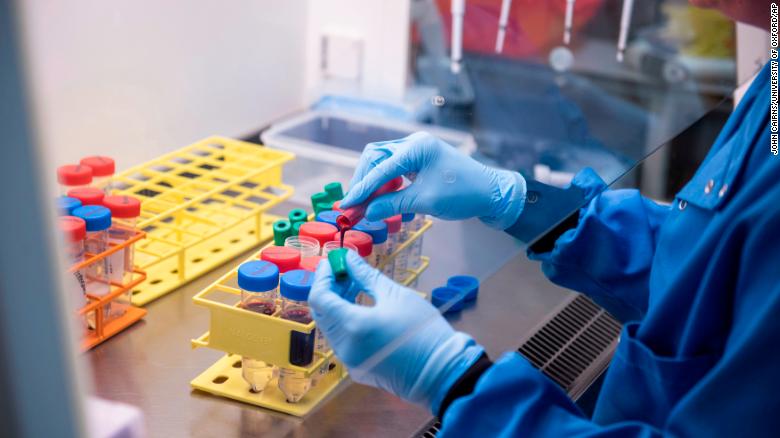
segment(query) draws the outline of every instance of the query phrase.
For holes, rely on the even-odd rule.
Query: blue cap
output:
[[[403,213],[402,216],[402,222],[409,222],[415,219],[415,214],[413,213]]]
[[[283,274],[280,281],[280,292],[283,297],[291,300],[300,301],[307,301],[314,277],[314,273],[306,270],[299,269],[289,271]]]
[[[94,205],[89,205],[80,207],[73,210],[72,215],[83,219],[86,223],[86,228],[87,232],[101,231],[109,228],[112,223],[110,210],[106,207]]]
[[[387,240],[388,234],[387,224],[383,221],[369,221],[363,218],[353,229],[364,232],[370,235],[375,245],[384,243]]]
[[[464,306],[464,293],[458,289],[450,287],[439,287],[432,290],[431,301],[434,306],[438,308],[454,300],[454,302],[444,313],[456,312],[462,310]]]
[[[256,260],[241,264],[238,269],[238,284],[241,289],[252,292],[265,292],[275,289],[279,282],[279,268],[274,264],[267,261]]]
[[[70,216],[76,208],[81,207],[82,205],[81,201],[72,197],[62,196],[57,198],[56,205],[58,210],[58,214],[62,216]]]
[[[464,275],[451,276],[447,281],[447,286],[453,288],[459,289],[465,293],[465,301],[471,301],[476,300],[479,290],[479,281],[476,277]]]
[[[336,220],[337,217],[343,213],[337,211],[331,210],[323,210],[317,214],[315,220],[321,222],[327,223],[332,225],[338,227]]]

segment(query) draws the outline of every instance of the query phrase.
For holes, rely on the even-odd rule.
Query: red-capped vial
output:
[[[301,253],[294,248],[282,246],[269,246],[262,250],[259,259],[270,262],[276,265],[280,273],[284,273],[291,270],[299,269],[301,258]]]
[[[69,197],[77,199],[81,202],[82,206],[87,205],[101,205],[106,194],[101,190],[94,187],[80,187],[68,190],[67,195]]]
[[[401,215],[397,215],[383,220],[387,226],[388,235],[386,252],[388,256],[393,254],[400,244],[402,219]],[[389,277],[395,279],[395,259],[391,260],[388,259],[387,263],[383,266],[383,273]]]
[[[111,181],[115,172],[115,162],[112,158],[105,156],[88,156],[79,161],[81,165],[89,166],[92,170],[93,174],[93,178],[92,185],[101,190],[107,195],[111,195]]]
[[[139,199],[125,195],[107,196],[103,199],[103,205],[110,210],[113,222],[108,234],[109,243],[120,244],[125,242],[135,235],[136,222],[141,212],[141,203]],[[131,280],[134,269],[134,245],[131,244],[109,256],[109,270],[111,281],[126,283]],[[121,299],[130,304],[131,294],[129,290]]]
[[[72,216],[60,216],[58,220],[59,229],[64,238],[64,243],[66,258],[66,262],[71,266],[81,263],[84,259],[85,252],[84,247],[84,240],[86,236],[86,223],[83,219]],[[78,270],[73,273],[73,288],[78,294],[74,300],[74,304],[81,306],[85,305],[87,300],[83,297],[86,290],[83,270]]]
[[[371,236],[365,232],[354,230],[347,230],[344,236],[344,242],[354,245],[358,254],[369,262],[373,251],[373,240]]]
[[[88,166],[77,164],[75,165],[66,165],[60,166],[57,170],[57,177],[60,188],[61,195],[66,195],[69,190],[89,186],[92,182],[93,177],[92,173],[92,169]]]
[[[307,270],[305,271],[315,272],[318,265],[322,260],[326,260],[326,257],[320,256],[313,256],[311,257],[306,257],[302,259],[300,265],[300,269]]]
[[[330,224],[322,222],[318,222],[309,222],[303,223],[300,227],[298,237],[310,237],[316,239],[321,247],[327,242],[335,240],[335,237],[339,230],[334,226]]]

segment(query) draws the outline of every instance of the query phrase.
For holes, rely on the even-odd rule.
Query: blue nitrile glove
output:
[[[350,184],[350,190],[340,204],[342,209],[359,204],[386,182],[403,174],[414,182],[405,189],[378,197],[371,202],[365,215],[370,220],[377,220],[403,213],[423,213],[450,220],[478,217],[487,224],[498,229],[504,229],[515,223],[523,208],[526,191],[525,179],[518,173],[491,168],[461,153],[443,141],[425,132],[419,132],[402,139],[367,144]]]
[[[485,351],[467,334],[456,332],[434,307],[410,289],[400,286],[370,266],[352,250],[347,252],[347,265],[351,279],[344,284],[336,282],[329,263],[321,262],[317,269],[309,298],[309,303],[318,328],[323,332],[336,355],[348,367],[352,380],[386,390],[406,400],[424,405],[436,415],[443,399],[454,383]],[[374,298],[375,304],[370,307],[350,303],[358,289],[364,291]]]

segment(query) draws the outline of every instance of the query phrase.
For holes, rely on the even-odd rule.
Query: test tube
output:
[[[368,221],[363,218],[354,228],[355,230],[363,232],[371,236],[373,245],[372,256],[369,260],[369,264],[374,267],[378,266],[387,254],[387,239],[388,235],[387,230],[387,225],[381,221]]]
[[[59,219],[59,227],[64,239],[66,258],[67,263],[71,266],[81,263],[84,259],[84,240],[86,236],[86,224],[84,220],[80,218],[72,216],[61,216]],[[78,270],[73,273],[73,277],[76,284],[74,288],[79,294],[74,302],[80,306],[86,305],[88,301],[84,295],[86,290],[84,276],[82,270]]]
[[[303,324],[309,324],[312,320],[311,312],[307,302],[314,275],[311,271],[299,270],[294,270],[286,273],[280,278],[280,293],[282,297],[282,308],[280,318],[293,321]],[[309,334],[295,331],[291,331],[290,344],[290,363],[294,365],[304,367],[311,364],[314,358],[313,353],[315,349],[321,352],[322,345],[315,331]],[[289,403],[298,403],[310,389],[312,384],[312,379],[305,376],[305,372],[282,368],[280,371],[278,385]]]
[[[89,166],[92,170],[93,179],[92,184],[95,187],[103,191],[106,196],[111,195],[111,190],[112,186],[111,181],[115,171],[115,163],[112,158],[105,156],[92,156],[83,158],[80,162],[81,165]]]
[[[82,206],[81,201],[75,198],[65,196],[61,196],[57,198],[56,203],[58,214],[58,216],[72,216],[72,212],[77,208]]]
[[[306,222],[301,225],[299,231],[299,237],[310,237],[316,239],[321,247],[327,242],[334,240],[339,230],[335,226],[322,222],[314,222]]]
[[[337,228],[337,218],[341,213],[337,211],[333,210],[326,210],[318,213],[315,218],[315,221],[327,223]]]
[[[397,255],[394,261],[394,268],[393,279],[398,282],[401,282],[407,278],[409,265],[408,266],[409,253],[412,247],[408,246]],[[405,243],[413,233],[410,228],[415,215],[406,213],[401,215],[401,228],[399,232],[398,239],[399,245]]]
[[[108,249],[108,235],[107,231],[110,227],[112,222],[110,210],[105,207],[92,205],[80,207],[74,210],[73,215],[84,220],[86,227],[86,234],[84,244],[86,253],[93,256],[101,254]],[[88,265],[85,269],[85,289],[87,294],[99,297],[105,296],[110,292],[108,259],[104,257]],[[107,303],[102,310],[104,320],[110,316],[111,308],[111,303]],[[95,328],[95,315],[90,314],[86,317],[90,328]]]
[[[75,188],[88,187],[92,182],[92,169],[88,166],[79,164],[77,165],[66,165],[60,166],[57,170],[57,176],[60,187],[60,194],[65,196],[69,189],[70,190]]]
[[[395,260],[390,260],[389,256],[394,253],[396,249],[400,244],[400,232],[402,220],[401,215],[397,215],[386,219],[384,221],[387,226],[388,234],[385,264],[382,271],[385,275],[391,278],[394,278],[394,274]]]
[[[297,250],[293,248],[282,246],[269,246],[261,251],[260,258],[262,260],[270,262],[276,265],[280,273],[284,273],[291,270],[298,269],[301,261],[301,253]]]
[[[82,205],[102,205],[105,194],[102,190],[94,187],[80,187],[68,190],[66,195],[69,197],[78,199]]]
[[[345,245],[348,243],[356,247],[356,252],[369,263],[373,254],[373,239],[369,234],[356,230],[348,230],[345,234],[344,239]]]
[[[276,265],[267,261],[250,261],[239,266],[237,277],[239,287],[241,291],[241,308],[266,315],[273,315],[276,310],[277,289],[279,282],[279,271]],[[266,362],[242,356],[242,376],[250,386],[250,390],[255,393],[262,392],[273,377],[274,367]]]
[[[122,244],[134,236],[137,220],[141,212],[141,203],[139,199],[125,195],[108,196],[103,199],[104,206],[110,210],[113,220],[113,225],[108,232],[109,243],[117,245]],[[132,280],[134,269],[134,245],[131,244],[109,256],[109,275],[112,282],[126,284]],[[131,304],[131,291],[128,290],[120,299],[127,304]]]
[[[408,259],[408,264],[410,268],[416,270],[421,266],[421,256],[422,252],[423,236],[421,235],[411,244]],[[413,234],[419,231],[423,226],[425,222],[425,216],[421,214],[416,214],[414,218],[411,222],[410,231]]]

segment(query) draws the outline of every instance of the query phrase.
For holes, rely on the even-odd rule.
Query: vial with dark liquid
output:
[[[276,308],[277,289],[279,280],[279,270],[275,264],[262,260],[246,262],[238,268],[238,284],[241,290],[241,307],[247,310],[268,315],[274,315]],[[249,383],[251,391],[257,393],[262,392],[274,375],[274,367],[260,360],[242,357],[242,377]]]
[[[311,312],[307,302],[313,279],[314,273],[304,270],[294,270],[286,273],[280,278],[280,293],[282,297],[282,303],[281,318],[308,325],[312,320]],[[304,372],[282,368],[279,375],[279,387],[289,403],[297,403],[302,399],[312,386],[312,377],[306,377]],[[295,365],[306,366],[313,361],[313,350],[319,346],[320,341],[315,333],[307,334],[302,332],[292,331],[291,336],[291,347],[290,362]]]

